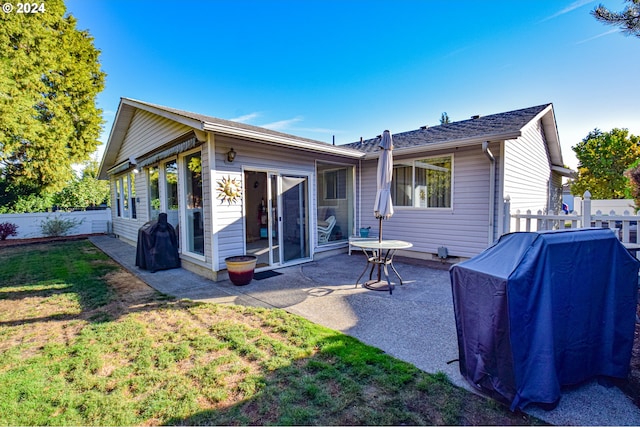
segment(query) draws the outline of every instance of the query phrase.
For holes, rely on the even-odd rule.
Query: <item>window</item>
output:
[[[317,186],[317,242],[319,246],[346,240],[353,234],[353,229],[355,213],[354,192],[354,166],[318,162],[316,164],[318,181]]]
[[[125,218],[130,218],[129,203],[130,198],[129,197],[129,189],[128,176],[124,176],[120,178],[122,187],[123,214],[122,216]]]
[[[201,153],[197,152],[186,156],[182,159],[186,175],[185,184],[185,202],[187,229],[187,245],[189,252],[204,255],[204,232],[203,207],[202,196],[203,198],[203,190]]]
[[[121,217],[122,216],[121,203],[121,181],[120,179],[116,179],[115,183],[116,193],[116,207],[117,217]]]
[[[133,172],[116,178],[115,186],[116,188],[116,212],[118,217],[135,219],[137,217],[136,210],[135,181],[135,176]]]
[[[324,180],[325,200],[341,200],[346,199],[347,189],[347,172],[346,168],[340,168],[342,169],[328,170],[323,173]]]
[[[404,206],[430,208],[451,208],[452,156],[443,156],[416,160],[399,162],[394,165],[393,179],[391,189],[394,206]]]
[[[130,218],[135,219],[137,218],[136,203],[136,199],[135,180],[136,174],[133,172],[131,172],[128,177],[129,181],[129,188],[130,210]]]
[[[168,221],[179,233],[179,220],[178,187],[178,167],[176,159],[164,164],[165,184],[166,209]]]
[[[156,165],[148,168],[148,177],[149,199],[149,216],[150,220],[157,220],[159,216],[161,210],[161,206],[159,182],[159,169]]]

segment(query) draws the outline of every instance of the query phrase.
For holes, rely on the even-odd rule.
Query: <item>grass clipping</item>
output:
[[[444,375],[430,375],[341,333],[317,325],[284,311],[177,301],[158,293],[120,268],[87,241],[29,246],[0,250],[0,391],[0,425],[247,425],[337,425],[532,424],[536,420],[453,386]]]

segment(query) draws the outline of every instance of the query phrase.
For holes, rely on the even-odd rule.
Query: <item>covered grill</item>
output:
[[[178,250],[178,242],[176,233],[174,227],[168,222],[166,213],[160,213],[157,221],[151,221],[146,223],[139,229],[138,234],[136,257],[136,266],[152,272],[180,267],[180,260]]]
[[[494,245],[475,257],[452,267],[450,271],[458,340],[461,373],[473,386],[510,406],[512,410],[523,408],[530,402],[555,406],[559,401],[562,386],[578,384],[599,377],[627,378],[634,337],[639,263],[608,229],[584,229],[536,233],[516,233],[505,235]]]

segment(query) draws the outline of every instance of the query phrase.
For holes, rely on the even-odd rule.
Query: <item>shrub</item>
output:
[[[16,236],[18,227],[17,225],[12,223],[6,222],[2,223],[0,223],[0,240],[4,241],[5,240],[10,236]]]
[[[59,216],[56,216],[52,218],[49,217],[45,220],[40,223],[41,230],[43,235],[50,237],[64,236],[71,230],[82,223],[84,221],[70,218],[68,219],[64,219]]]

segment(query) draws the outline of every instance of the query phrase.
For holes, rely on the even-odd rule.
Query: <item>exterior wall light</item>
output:
[[[138,172],[139,174],[139,169],[137,165],[138,163],[136,159],[132,156],[129,159],[130,166],[134,166],[133,173],[137,174]]]
[[[227,153],[227,159],[229,163],[231,163],[235,160],[236,156],[236,153],[232,147]]]

